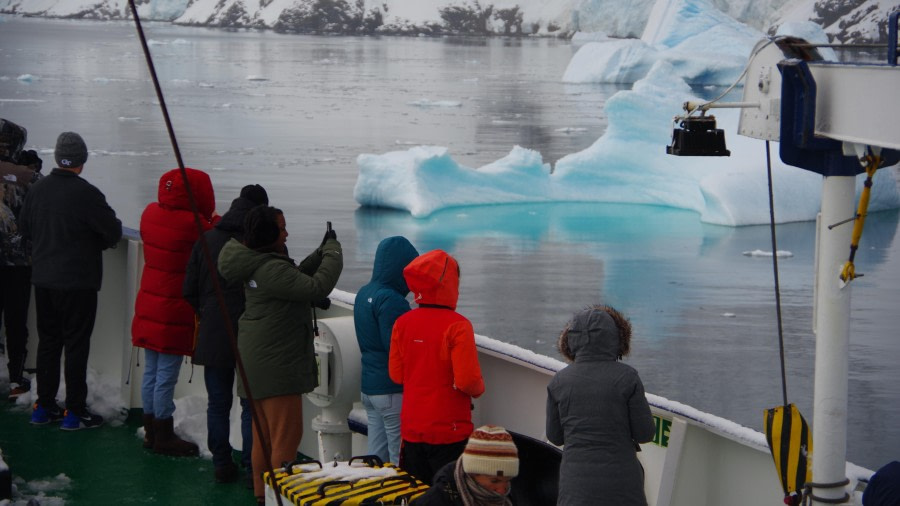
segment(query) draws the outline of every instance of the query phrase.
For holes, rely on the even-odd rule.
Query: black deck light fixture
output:
[[[666,154],[681,156],[730,156],[730,152],[726,147],[724,130],[716,128],[715,116],[706,114],[706,109],[700,108],[701,112],[700,116],[690,116],[690,112],[693,105],[689,102],[684,105],[689,115],[674,117],[678,126],[673,129],[672,144],[666,147]]]
[[[817,61],[823,59],[816,48],[800,38],[781,36],[759,41],[753,49],[746,67],[736,81],[717,97],[707,102],[688,101],[683,104],[684,114],[673,118],[677,126],[673,129],[672,144],[666,147],[667,154],[679,156],[730,156],[730,151],[726,149],[724,131],[717,128],[715,116],[706,113],[713,108],[741,108],[738,134],[754,138],[772,141],[781,141],[782,97],[782,77],[776,64],[786,58],[808,61]],[[744,80],[746,75],[742,102],[719,102],[723,97]]]

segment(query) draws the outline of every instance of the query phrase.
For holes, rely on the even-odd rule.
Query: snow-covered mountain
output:
[[[654,4],[672,0],[136,0],[139,14],[145,20],[170,21],[178,24],[238,28],[254,28],[303,33],[384,34],[534,34],[567,36],[577,32],[601,32],[613,37],[640,37]],[[713,4],[724,13],[754,28],[772,33],[784,22],[810,20],[819,24],[834,42],[884,42],[887,38],[887,19],[890,12],[898,8],[898,0],[712,0]],[[108,20],[131,18],[129,0],[0,0],[0,13],[51,17]]]

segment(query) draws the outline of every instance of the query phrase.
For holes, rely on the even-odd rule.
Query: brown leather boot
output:
[[[143,414],[143,426],[145,431],[145,435],[143,439],[143,448],[148,449],[153,449],[155,440],[154,435],[154,416],[151,414]]]
[[[154,427],[154,453],[178,457],[183,456],[188,457],[195,456],[199,456],[199,449],[197,445],[191,442],[183,440],[174,433],[173,417],[162,419],[155,419],[153,423]]]

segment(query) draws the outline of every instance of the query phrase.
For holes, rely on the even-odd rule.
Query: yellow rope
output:
[[[877,155],[867,154],[864,159],[865,161],[865,171],[867,175],[858,205],[858,210],[855,219],[854,227],[852,235],[849,258],[841,270],[840,279],[846,283],[860,276],[855,273],[854,259],[862,233],[870,197],[872,184],[872,178],[882,162],[882,158]]]

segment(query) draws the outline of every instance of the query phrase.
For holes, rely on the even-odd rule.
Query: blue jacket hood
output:
[[[410,291],[403,275],[403,269],[414,259],[418,256],[418,252],[408,239],[402,236],[392,236],[382,240],[379,244],[376,251],[371,282],[387,286],[406,296]]]

